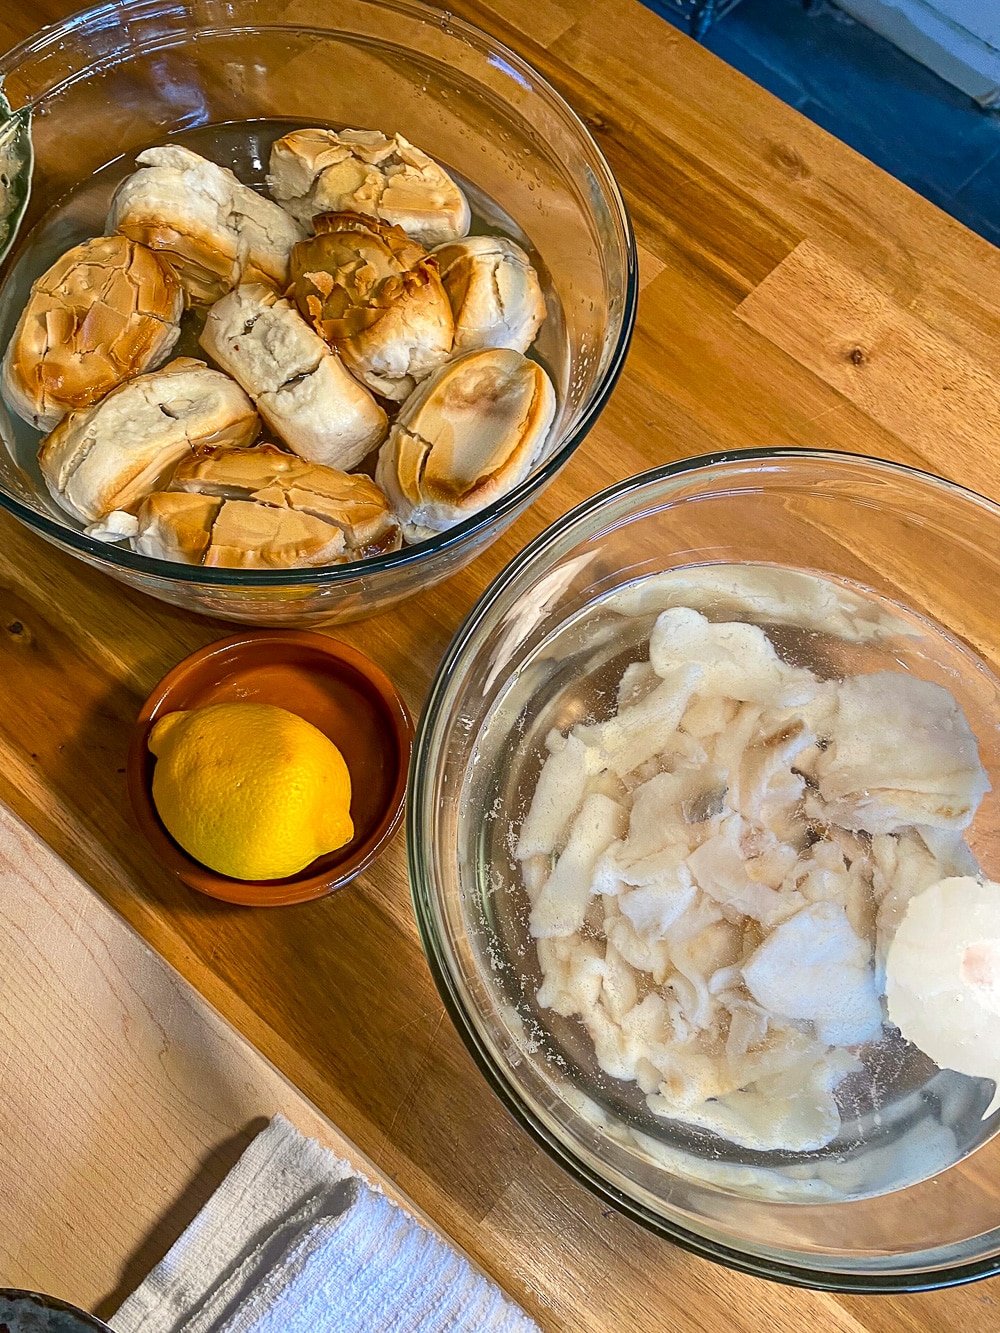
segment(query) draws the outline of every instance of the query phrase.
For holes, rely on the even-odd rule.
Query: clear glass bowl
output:
[[[5,265],[0,300],[0,347],[8,341],[32,280],[67,247],[101,230],[109,193],[136,153],[173,135],[197,150],[215,149],[251,184],[263,181],[269,141],[295,124],[360,125],[401,132],[459,174],[478,197],[496,202],[530,242],[547,284],[550,312],[539,347],[561,398],[546,457],[523,484],[478,514],[424,544],[355,565],[268,572],[192,568],[145,557],[89,539],[52,504],[32,463],[37,437],[0,403],[0,505],[54,544],[134,587],[186,608],[251,624],[306,625],[371,615],[457,571],[509,526],[568,459],[599,415],[621,368],[634,321],[637,285],[634,241],[623,201],[605,160],[581,122],[558,94],[517,55],[471,25],[411,0],[295,0],[127,0],[99,5],[44,30],[0,59],[1,85],[15,113],[0,142],[15,140],[30,120],[35,172],[18,250]]]
[[[1000,640],[995,593],[1000,583],[1000,507],[974,493],[915,470],[846,454],[765,449],[690,460],[636,476],[584,503],[541,535],[497,577],[458,632],[439,670],[419,730],[409,792],[408,850],[415,909],[430,965],[450,1013],[486,1078],[521,1123],[571,1173],[630,1216],[700,1254],[753,1273],[805,1285],[860,1291],[915,1290],[965,1281],[1000,1272],[999,1115],[985,1117],[994,1084],[941,1070],[907,1046],[878,1111],[859,1109],[839,1139],[814,1153],[757,1153],[650,1114],[637,1088],[602,1074],[581,1026],[537,1005],[538,965],[527,927],[527,900],[511,849],[536,780],[546,731],[608,712],[623,665],[646,656],[659,594],[633,585],[669,569],[704,578],[706,566],[778,566],[817,575],[876,603],[893,621],[893,634],[874,645],[842,642],[808,618],[794,624],[853,671],[906,670],[947,685],[966,713],[992,786],[966,836],[986,875],[1000,879]]]

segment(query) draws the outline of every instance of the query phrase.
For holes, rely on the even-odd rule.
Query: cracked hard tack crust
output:
[[[267,444],[249,450],[204,450],[179,465],[167,489],[146,498],[128,532],[133,549],[145,555],[192,564],[246,568],[283,568],[342,563],[400,548],[400,530],[386,498],[370,478],[316,465]]]
[[[545,301],[536,272],[523,248],[504,236],[475,236],[438,246],[434,252],[454,315],[454,351],[458,353],[489,347],[506,347],[525,353],[534,340],[546,315]]]
[[[407,398],[417,382],[446,361],[452,352],[454,336],[453,312],[439,275],[437,261],[399,227],[356,213],[318,214],[313,223],[317,234],[293,247],[290,264],[291,282],[289,294],[310,324],[339,354],[353,374],[372,391],[397,402]]]
[[[308,224],[317,214],[349,211],[373,215],[402,228],[408,235],[428,247],[467,235],[472,218],[465,195],[442,167],[400,135],[387,136],[374,130],[329,130],[316,128],[296,130],[278,140],[271,149],[268,185],[274,197],[301,222]]]
[[[192,304],[211,304],[241,282],[266,281],[282,287],[287,282],[289,250],[305,234],[294,218],[277,204],[241,183],[232,172],[177,144],[148,149],[136,158],[141,167],[120,185],[112,201],[106,230],[119,232],[158,251],[175,272]]]
[[[509,349],[485,349],[450,361],[424,381],[403,405],[377,461],[376,479],[394,504],[408,542],[418,542],[476,512],[520,483],[540,456],[556,410],[555,392],[540,365]]]
[[[73,248],[37,281],[3,360],[3,389],[14,410],[48,434],[39,447],[40,471],[56,502],[95,536],[184,561],[284,566],[354,558],[431,536],[474,514],[522,482],[542,453],[557,405],[546,371],[523,356],[546,313],[537,277],[525,252],[506,238],[465,238],[472,219],[467,199],[448,172],[403,137],[371,130],[302,129],[273,144],[267,185],[279,203],[242,184],[233,172],[175,143],[147,149],[114,194],[105,235]],[[255,439],[262,420],[289,455],[269,447],[277,471],[264,482],[217,481],[222,472],[262,466],[211,455],[189,469],[184,461],[204,444],[239,450]],[[208,305],[199,344],[219,369],[185,357],[160,367],[175,345],[185,305]],[[378,486],[362,477],[342,478],[379,447]],[[400,406],[393,429],[376,396]]]
[[[762,627],[737,621],[714,622],[690,607],[675,604],[659,613],[650,636],[649,659],[625,670],[612,717],[548,734],[545,758],[517,844],[543,979],[537,1002],[561,1015],[581,1018],[607,1075],[638,1084],[654,1114],[704,1128],[756,1150],[813,1151],[833,1141],[842,1129],[837,1087],[851,1073],[862,1073],[858,1050],[883,1035],[886,954],[911,900],[941,878],[977,872],[962,833],[989,787],[971,731],[955,700],[943,687],[901,672],[878,672],[827,680],[783,659]]]
[[[94,406],[72,412],[41,442],[38,466],[54,500],[78,521],[93,526],[92,535],[105,536],[101,524],[113,510],[133,510],[180,461],[202,446],[242,447],[251,443],[259,430],[259,419],[249,399],[231,379],[197,360],[179,357],[166,366],[121,385]]]
[[[263,284],[241,285],[211,308],[199,342],[206,352],[251,395],[264,421],[290,450],[311,461],[346,470],[353,468],[386,437],[387,416],[366,388],[360,384],[288,301]]]
[[[52,430],[69,411],[90,406],[127,379],[154,368],[168,356],[177,339],[184,295],[174,273],[150,250],[122,236],[96,237],[70,249],[37,279],[4,356],[2,374],[4,396],[20,417],[39,430]]]

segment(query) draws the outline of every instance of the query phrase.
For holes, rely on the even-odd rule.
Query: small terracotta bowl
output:
[[[249,906],[279,906],[314,900],[342,887],[372,863],[390,841],[401,820],[414,730],[408,710],[388,677],[371,660],[353,648],[318,633],[295,631],[248,631],[200,649],[175,666],[152,691],[140,712],[131,740],[127,764],[127,787],[138,823],[160,860],[192,888],[217,899]],[[218,874],[189,857],[166,831],[152,801],[152,778],[155,761],[147,746],[154,721],[166,713],[236,700],[279,705],[305,718],[330,738],[342,752],[352,778],[351,814],[356,834],[346,846],[319,858],[295,876],[271,881],[240,881]]]

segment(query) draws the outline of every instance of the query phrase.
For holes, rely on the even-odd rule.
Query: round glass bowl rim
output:
[[[742,1251],[704,1236],[629,1197],[575,1156],[525,1103],[480,1038],[451,975],[434,919],[434,893],[422,850],[427,845],[423,794],[432,742],[444,739],[436,734],[444,698],[450,687],[462,679],[458,666],[499,597],[564,537],[593,537],[592,521],[615,501],[668,481],[681,481],[693,473],[722,474],[734,464],[781,461],[829,464],[833,469],[850,467],[907,479],[973,503],[1000,522],[1000,505],[978,492],[908,465],[854,453],[790,447],[770,447],[723,451],[693,457],[635,474],[581,502],[540,534],[495,577],[459,627],[439,665],[417,727],[407,795],[407,855],[412,900],[421,941],[435,984],[456,1029],[490,1087],[517,1121],[575,1179],[650,1230],[689,1251],[748,1274],[811,1289],[876,1294],[928,1291],[959,1285],[1000,1274],[1000,1254],[925,1270],[890,1272],[855,1272]]]
[[[135,553],[122,546],[102,542],[41,513],[0,488],[0,507],[48,538],[102,564],[175,583],[258,589],[319,584],[333,587],[390,570],[400,570],[463,545],[515,510],[546,485],[570,458],[600,416],[622,370],[635,322],[638,297],[638,261],[633,227],[619,187],[606,158],[581,119],[565,99],[534,67],[481,28],[418,0],[358,0],[372,10],[392,10],[439,27],[511,68],[519,82],[541,96],[579,139],[606,200],[623,247],[625,282],[618,333],[603,375],[572,430],[536,471],[505,495],[453,527],[417,545],[355,562],[282,570],[236,570],[184,565]],[[316,25],[294,22],[212,24],[208,13],[203,23],[188,0],[115,0],[80,10],[58,23],[44,27],[0,56],[0,80],[26,61],[91,28],[104,31],[106,18],[115,17],[126,25],[129,17],[177,16],[179,8],[194,21],[193,28],[183,31],[165,45],[184,45],[196,31],[239,36],[271,29],[310,30]],[[113,56],[96,59],[90,70],[105,69],[142,49],[141,45],[127,46]],[[236,0],[226,8],[230,14],[254,11],[252,0]],[[31,108],[30,102],[14,112],[15,118]],[[340,31],[333,23],[325,30],[333,34]]]

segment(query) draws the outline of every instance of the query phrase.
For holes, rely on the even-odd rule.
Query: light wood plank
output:
[[[41,1289],[108,1315],[155,1264],[205,1202],[255,1133],[280,1112],[429,1224],[397,1188],[216,1012],[26,826],[0,806],[0,1050],[0,1211],[7,1221],[0,1231],[0,1274],[4,1283]]]
[[[986,343],[975,356],[910,312],[890,289],[829,256],[813,242],[805,241],[738,305],[736,317],[817,376],[898,439],[944,461],[953,456],[965,477],[998,482],[995,441],[1000,438],[1000,364],[995,343]]]

